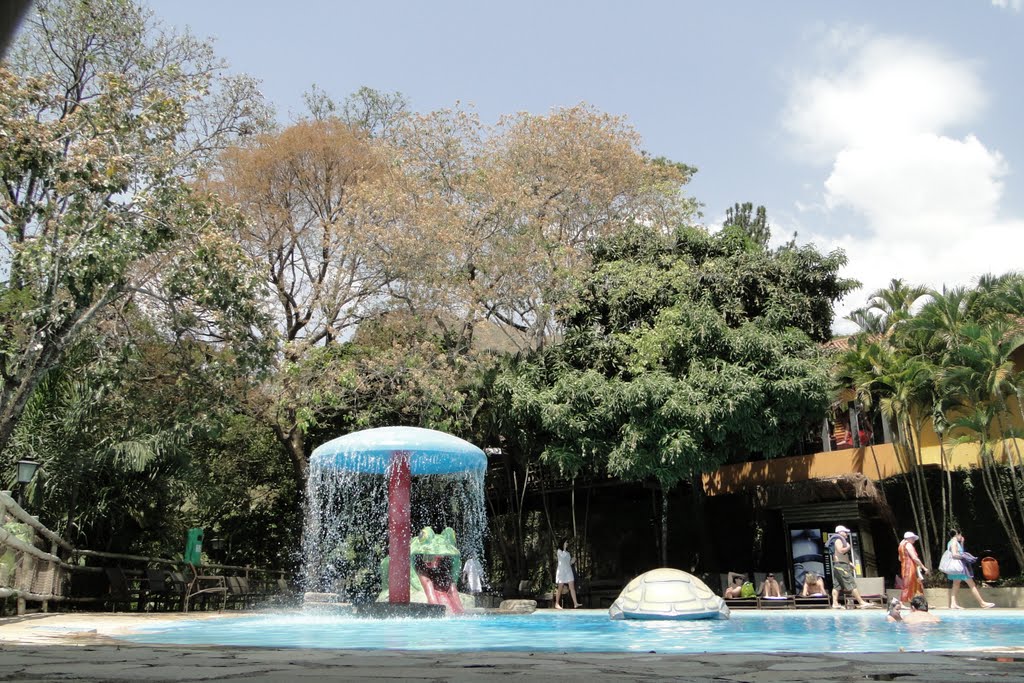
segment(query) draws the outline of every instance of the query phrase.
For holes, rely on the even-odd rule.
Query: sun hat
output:
[[[835,533],[850,533],[850,530],[846,527],[842,525],[837,525],[835,529]]]
[[[919,539],[919,536],[915,533],[911,531],[907,531],[904,535],[904,539],[907,540],[911,539],[915,541]]]

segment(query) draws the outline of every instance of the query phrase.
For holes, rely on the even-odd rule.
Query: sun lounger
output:
[[[856,577],[856,582],[858,590],[862,598],[866,603],[881,606],[887,606],[887,598],[885,592],[884,581],[884,577]],[[846,595],[845,600],[845,604],[847,607],[851,606],[856,602],[852,595]]]
[[[826,595],[816,595],[814,596],[796,596],[794,599],[795,607],[799,609],[828,609],[831,605],[830,598]]]
[[[219,610],[224,609],[227,598],[228,590],[224,575],[201,575],[196,567],[189,564],[193,577],[188,586],[184,603],[184,611],[188,611],[194,607],[198,607],[202,609],[207,609],[214,605]]]
[[[180,608],[184,595],[185,587],[174,579],[170,571],[162,568],[147,568],[146,573],[146,593],[145,597],[154,610],[176,610]]]
[[[796,607],[795,596],[782,596],[780,597],[757,597],[758,609],[791,609]]]
[[[754,609],[758,608],[758,597],[753,597],[751,598],[730,598],[724,600],[727,606],[732,610]]]

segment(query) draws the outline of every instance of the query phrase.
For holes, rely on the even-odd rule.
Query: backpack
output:
[[[756,592],[753,584],[749,581],[742,584],[740,594],[740,598],[751,598],[756,597]]]

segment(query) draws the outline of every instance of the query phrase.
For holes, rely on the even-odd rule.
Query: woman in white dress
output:
[[[562,609],[561,602],[561,596],[563,592],[563,588],[567,586],[575,608],[581,607],[581,603],[578,602],[575,590],[574,574],[572,567],[573,559],[568,551],[569,539],[567,538],[561,542],[560,546],[556,551],[557,560],[556,577],[556,582],[557,586],[555,596],[554,605],[556,609]]]

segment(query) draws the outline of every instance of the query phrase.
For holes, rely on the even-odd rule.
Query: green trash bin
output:
[[[202,564],[202,552],[203,532],[203,528],[192,528],[188,530],[185,550],[184,555],[184,561],[189,564],[196,565]]]

